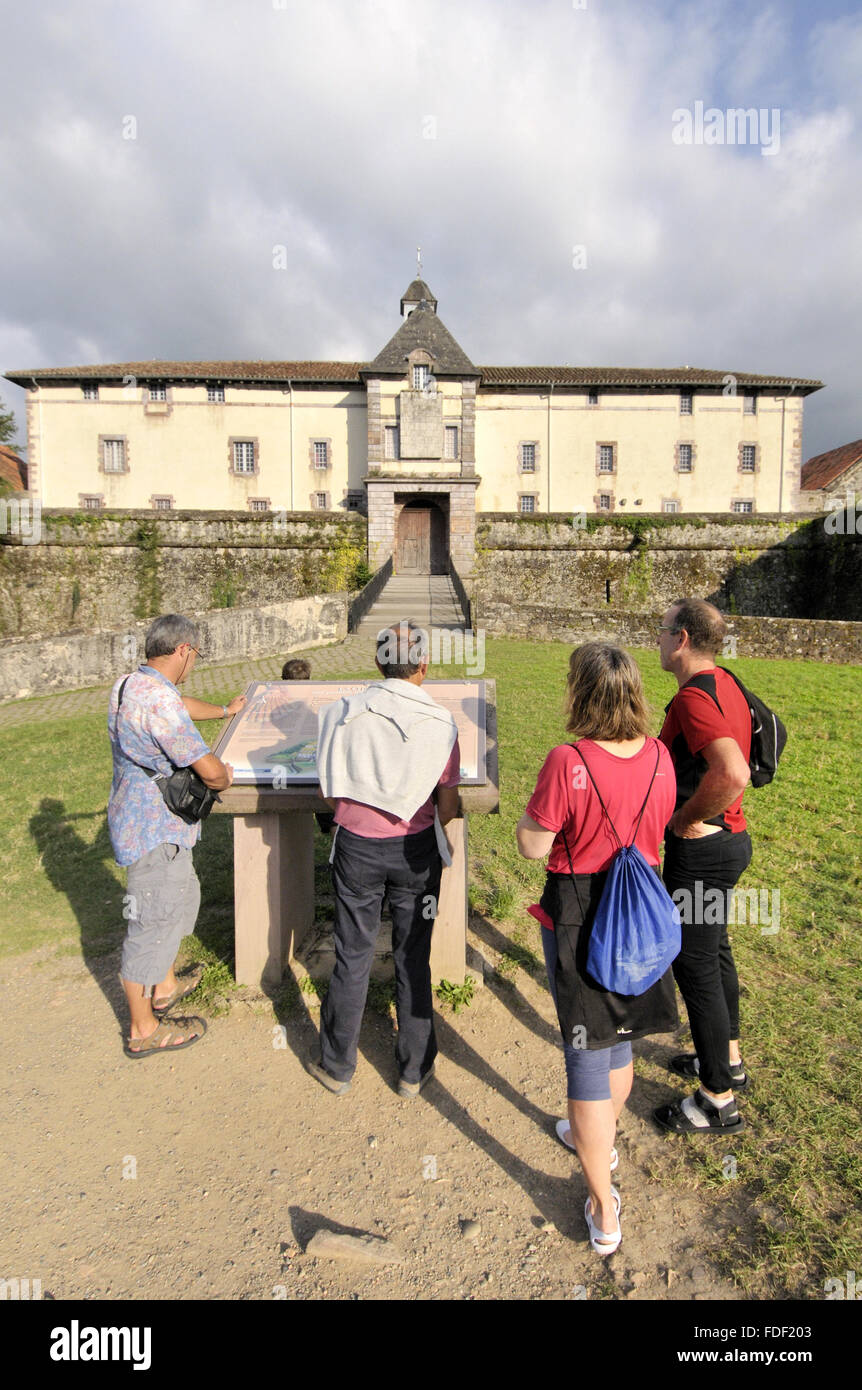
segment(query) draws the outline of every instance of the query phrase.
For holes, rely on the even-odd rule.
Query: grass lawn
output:
[[[742,988],[743,1052],[755,1081],[744,1102],[750,1128],[732,1140],[736,1188],[753,1209],[738,1242],[727,1248],[727,1273],[778,1295],[821,1298],[824,1279],[860,1267],[862,1161],[858,1100],[862,1092],[862,950],[858,794],[853,765],[857,712],[862,706],[862,668],[740,658],[732,666],[781,715],[789,730],[788,746],[774,785],[746,793],[746,811],[755,854],[742,886],[769,890],[773,911],[780,895],[780,926],[775,934],[742,923],[731,931]],[[104,819],[111,769],[104,714],[21,725],[0,735],[6,790],[1,815],[5,870],[0,888],[3,927],[0,954],[42,946],[92,957],[113,949],[123,940],[123,875],[113,862]],[[511,943],[500,973],[542,970],[538,927],[523,909],[541,892],[542,866],[518,858],[513,833],[547,750],[565,739],[560,714],[569,647],[492,638],[486,645],[487,675],[497,680],[501,781],[501,815],[470,819],[471,904],[502,927]],[[232,844],[229,818],[211,817],[195,856],[204,894],[193,953],[211,962],[210,985],[222,989],[229,982],[232,953]],[[726,1153],[670,1138],[657,1179],[715,1190],[728,1187]],[[676,688],[653,652],[636,652],[659,729],[663,707]],[[657,1080],[667,1075],[641,1057],[635,1073]],[[215,725],[201,726],[211,739]]]

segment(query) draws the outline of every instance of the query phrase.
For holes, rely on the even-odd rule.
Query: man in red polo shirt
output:
[[[718,609],[703,600],[685,599],[675,602],[664,615],[659,633],[661,667],[675,676],[680,689],[668,706],[660,737],[671,753],[677,778],[677,804],[665,836],[664,882],[679,907],[682,921],[682,948],[672,968],[687,1008],[696,1054],[675,1056],[668,1065],[677,1074],[700,1083],[695,1095],[653,1111],[658,1125],[674,1132],[727,1133],[744,1127],[733,1094],[747,1085],[739,1048],[739,984],[727,932],[727,908],[734,886],[751,861],[752,849],[742,808],[743,791],[749,780],[751,720],[747,702],[730,674],[716,667],[715,660],[724,640],[727,625]]]

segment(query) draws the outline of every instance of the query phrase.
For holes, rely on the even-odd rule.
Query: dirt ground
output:
[[[713,1255],[737,1220],[729,1194],[698,1193],[670,1180],[666,1146],[689,1142],[661,1136],[649,1121],[649,1108],[679,1087],[637,1079],[618,1139],[623,1241],[616,1255],[602,1260],[590,1251],[583,1217],[584,1185],[576,1160],[554,1138],[554,1121],[564,1113],[562,1051],[547,986],[518,969],[511,983],[494,974],[495,952],[482,941],[487,980],[467,1009],[439,1011],[437,1077],[412,1101],[396,1097],[392,1022],[367,1010],[353,1090],[339,1099],[324,1091],[302,1068],[315,1039],[315,1010],[299,1010],[279,1021],[271,1001],[242,996],[211,1022],[204,1040],[174,1057],[131,1063],[121,1051],[120,1020],[125,1020],[114,954],[86,966],[78,957],[36,952],[7,961],[2,1029],[8,1097],[2,1118],[5,1216],[0,1242],[0,1276],[41,1280],[42,1297],[100,1299],[663,1299],[735,1299],[741,1293],[717,1271]],[[402,1258],[386,1265],[318,1258],[304,1251],[320,1228],[385,1238]],[[657,1060],[675,1050],[671,1037],[635,1045]]]

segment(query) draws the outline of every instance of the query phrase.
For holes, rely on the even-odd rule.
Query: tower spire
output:
[[[421,280],[422,274],[421,247],[417,246],[417,278]]]

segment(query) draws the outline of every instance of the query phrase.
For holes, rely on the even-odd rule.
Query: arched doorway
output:
[[[447,572],[447,530],[446,519],[439,505],[423,497],[405,502],[399,515],[396,536],[395,570],[398,575],[415,575],[442,574]]]

